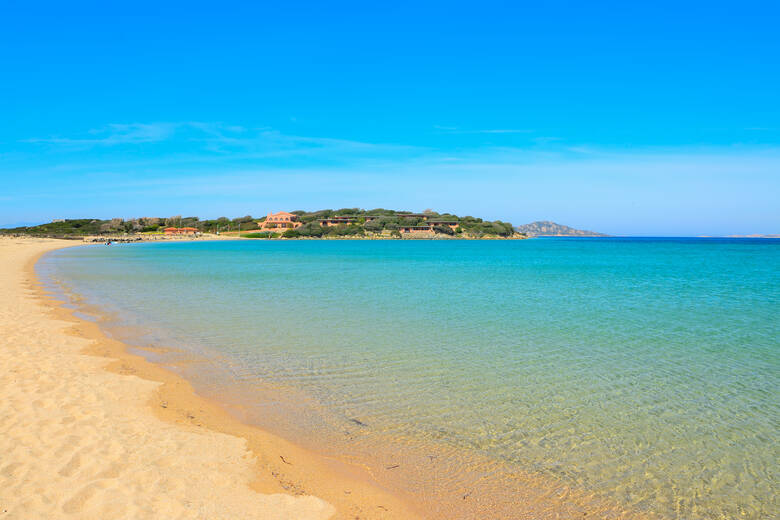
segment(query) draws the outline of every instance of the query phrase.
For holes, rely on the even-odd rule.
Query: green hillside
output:
[[[327,209],[310,212],[300,210],[292,212],[302,225],[296,229],[279,233],[286,238],[304,237],[385,236],[400,236],[400,231],[411,226],[429,226],[433,235],[470,238],[495,237],[509,237],[517,234],[510,222],[490,221],[471,216],[462,217],[448,213],[440,213],[428,210],[424,213],[390,210],[382,208],[367,210],[356,208],[343,208],[338,210]],[[256,233],[266,217],[258,218],[247,216],[230,219],[226,217],[204,220],[194,217],[148,217],[125,220],[118,218],[108,220],[92,219],[65,219],[35,226],[0,229],[0,234],[61,237],[74,237],[101,235],[160,233],[167,227],[192,227],[203,233],[234,232],[240,229],[250,236],[265,237],[269,235]],[[326,226],[323,222],[329,219],[340,219],[344,224]]]

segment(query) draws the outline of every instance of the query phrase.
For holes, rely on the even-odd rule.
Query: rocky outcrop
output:
[[[529,236],[574,236],[589,237],[608,236],[608,235],[596,232],[576,229],[571,227],[559,224],[549,221],[537,221],[532,223],[520,226],[516,228],[519,233],[523,233]]]

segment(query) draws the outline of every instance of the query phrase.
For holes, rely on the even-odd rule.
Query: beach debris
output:
[[[281,456],[279,456],[283,463],[290,465],[293,465],[290,462],[286,461],[284,457],[280,455]]]
[[[377,507],[385,511],[389,511],[388,510],[385,506],[381,505],[378,505]]]
[[[469,493],[464,494],[462,497],[463,500],[466,500],[471,494],[471,492],[467,492]]]
[[[387,466],[386,469],[389,470],[394,469],[400,467],[400,465],[398,464],[394,464],[396,465]]]
[[[168,404],[167,401],[162,401],[160,405],[163,408],[167,408]]]
[[[357,425],[362,427],[366,427],[367,425],[367,424],[355,418],[351,418],[350,421],[351,422]]]

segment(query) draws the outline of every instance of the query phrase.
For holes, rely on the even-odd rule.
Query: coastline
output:
[[[156,234],[91,235],[54,236],[48,235],[6,234],[0,233],[0,239],[29,239],[72,241],[79,245],[91,243],[104,243],[108,241],[119,243],[154,242],[178,242],[228,240],[268,240],[273,241],[322,240],[326,241],[333,240],[382,241],[411,240],[418,241],[422,240],[435,241],[442,240],[446,241],[453,240],[481,241],[486,240],[525,240],[533,237],[519,234],[507,237],[491,236],[463,236],[435,235],[397,237],[376,235],[361,235],[309,237],[304,236],[294,237],[271,237],[263,238],[247,236],[260,232],[260,230],[246,230],[240,235],[236,232],[224,232],[220,234],[204,233],[192,236],[171,236]]]
[[[7,373],[1,378],[5,404],[0,411],[3,443],[8,443],[0,473],[0,509],[8,518],[53,517],[158,517],[163,512],[185,518],[372,518],[383,519],[422,518],[411,506],[374,483],[365,469],[326,458],[260,429],[241,423],[218,405],[197,395],[185,379],[128,351],[123,343],[107,338],[96,324],[77,318],[72,311],[48,296],[35,275],[35,263],[45,252],[82,243],[49,239],[4,238],[0,243],[5,266],[0,279],[10,297],[2,310],[4,334],[1,353]]]
[[[652,515],[632,513],[612,501],[599,498],[584,490],[578,490],[523,472],[502,470],[490,461],[479,460],[467,481],[487,474],[508,477],[483,489],[439,487],[457,481],[462,468],[447,465],[447,453],[431,446],[413,451],[408,445],[400,446],[405,456],[403,462],[393,448],[400,445],[389,438],[381,451],[362,458],[333,446],[324,447],[292,437],[268,424],[247,424],[216,396],[212,399],[199,396],[188,380],[164,367],[128,351],[130,346],[107,337],[98,323],[79,318],[59,300],[52,299],[41,286],[34,271],[35,261],[53,247],[36,255],[25,267],[29,285],[34,294],[58,320],[71,325],[63,334],[90,341],[80,352],[112,361],[102,367],[112,373],[155,382],[156,387],[146,398],[146,412],[165,423],[194,432],[218,432],[241,440],[250,454],[253,476],[244,483],[257,493],[280,493],[315,496],[332,505],[336,511],[334,518],[477,518],[496,515],[501,518],[570,518],[592,516],[603,518],[647,518]],[[404,468],[433,462],[432,454],[436,454],[436,473],[424,468],[411,476],[402,469],[382,472],[385,467],[401,461]],[[63,248],[82,244],[51,240]],[[415,487],[429,487],[423,493]],[[310,518],[296,514],[289,518]]]

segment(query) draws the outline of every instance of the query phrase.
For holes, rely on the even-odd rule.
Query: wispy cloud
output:
[[[527,129],[484,129],[480,130],[475,130],[469,133],[486,134],[522,134],[533,133],[533,130]]]
[[[506,128],[494,129],[465,129],[453,126],[448,126],[434,125],[434,128],[444,133],[455,134],[526,134],[533,133],[535,130],[527,129],[510,129]]]
[[[116,148],[118,153],[112,155],[117,160],[131,159],[138,163],[150,160],[159,163],[189,161],[207,163],[213,160],[274,160],[289,159],[343,163],[356,160],[394,158],[415,156],[427,152],[425,147],[388,143],[375,143],[337,138],[286,134],[271,127],[248,127],[217,122],[167,122],[110,124],[103,127],[87,131],[80,135],[39,137],[20,140],[25,145],[46,147],[47,152],[66,154],[98,148],[103,149]],[[142,156],[133,155],[136,146],[144,146]],[[153,154],[148,153],[150,144],[156,146]],[[100,156],[104,160],[112,156]]]
[[[90,129],[82,135],[66,136],[37,137],[19,140],[20,142],[58,145],[79,147],[90,146],[112,146],[162,142],[176,139],[193,140],[209,138],[226,141],[246,135],[249,129],[238,125],[229,125],[217,122],[208,122],[188,121],[184,122],[121,123],[112,123],[100,128]],[[260,128],[255,130],[264,131],[270,128]]]
[[[179,124],[175,123],[133,123],[131,124],[110,124],[102,128],[89,130],[85,137],[63,137],[59,136],[24,139],[20,142],[78,146],[110,146],[124,144],[134,144],[164,141],[172,136]]]
[[[563,138],[559,137],[549,136],[541,136],[539,137],[535,137],[531,140],[535,143],[540,145],[544,145],[553,143],[563,141]]]

